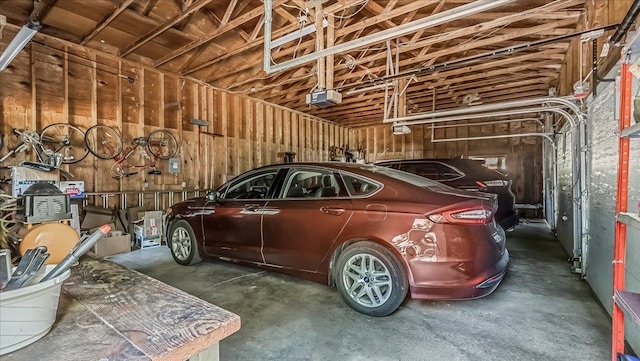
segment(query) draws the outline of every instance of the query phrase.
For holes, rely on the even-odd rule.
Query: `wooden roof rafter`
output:
[[[165,31],[177,24],[183,20],[192,13],[199,10],[211,2],[213,0],[199,0],[194,3],[185,10],[181,12],[174,17],[170,19],[159,25],[151,31],[142,37],[132,43],[131,45],[121,52],[121,56],[126,56],[150,41]]]
[[[263,6],[258,6],[252,10],[225,24],[214,31],[213,31],[208,35],[183,46],[177,49],[161,58],[154,61],[154,66],[159,66],[184,54],[185,53],[202,45],[207,44],[221,35],[259,16],[263,13]],[[274,6],[284,3],[285,0],[276,0],[276,4]]]
[[[128,6],[132,4],[134,0],[122,0],[121,2],[114,10],[110,15],[101,22],[97,24],[91,32],[84,36],[80,42],[81,45],[86,45],[86,43],[92,39],[102,30],[106,27],[117,17],[125,10],[126,10]]]

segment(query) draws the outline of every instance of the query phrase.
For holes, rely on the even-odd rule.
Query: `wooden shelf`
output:
[[[617,215],[617,220],[629,226],[633,227],[637,229],[640,229],[640,216],[637,214],[632,213],[628,212],[622,212]]]
[[[631,126],[627,128],[622,131],[620,136],[624,138],[640,138],[640,123],[636,123],[636,124]]]
[[[621,290],[617,290],[614,294],[614,300],[618,306],[622,309],[626,316],[630,316],[636,325],[636,326],[640,328],[640,294]]]

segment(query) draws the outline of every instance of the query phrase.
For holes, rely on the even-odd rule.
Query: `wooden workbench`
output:
[[[63,360],[67,361],[148,360],[219,360],[218,342],[241,328],[239,316],[142,274],[106,260],[85,257],[78,265],[72,268],[71,276],[63,285],[56,322],[50,332],[40,340],[24,348],[0,357],[3,360]]]

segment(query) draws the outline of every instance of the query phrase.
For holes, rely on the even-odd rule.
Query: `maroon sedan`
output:
[[[494,221],[495,199],[454,189],[423,177],[384,167],[346,163],[287,163],[258,168],[236,177],[205,197],[178,203],[168,210],[167,240],[173,256],[178,264],[189,265],[199,262],[205,257],[259,266],[337,287],[342,297],[349,306],[362,313],[374,316],[385,316],[397,309],[409,290],[412,297],[423,299],[454,299],[482,297],[491,293],[498,285],[506,272],[509,258],[503,230]]]

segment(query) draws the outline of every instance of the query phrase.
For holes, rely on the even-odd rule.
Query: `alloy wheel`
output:
[[[175,229],[172,235],[171,241],[172,249],[173,253],[179,260],[184,261],[188,258],[191,253],[192,241],[190,236],[187,230],[181,227]]]
[[[384,304],[391,296],[393,287],[390,273],[386,265],[378,258],[369,254],[361,253],[355,255],[348,259],[344,266],[342,274],[342,282],[349,295],[354,301],[363,306],[369,308],[378,307]]]

